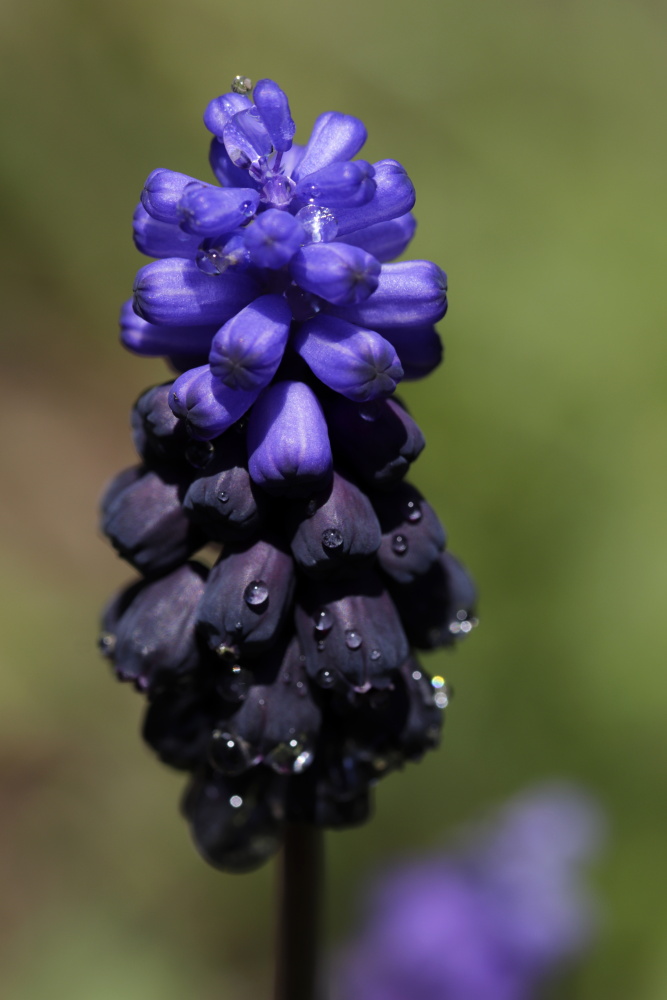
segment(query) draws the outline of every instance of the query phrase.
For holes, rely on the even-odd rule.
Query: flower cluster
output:
[[[372,895],[365,929],[341,960],[339,970],[340,998],[346,1000],[525,1000],[536,996],[540,987],[589,944],[595,923],[595,907],[581,870],[599,850],[603,824],[597,806],[578,790],[562,785],[551,785],[526,792],[507,805],[494,822],[467,833],[465,848],[402,866],[379,880]]]
[[[464,569],[445,548],[445,534],[431,506],[402,478],[425,444],[420,430],[393,392],[401,378],[420,378],[438,365],[443,350],[434,325],[446,312],[446,277],[429,261],[388,262],[403,252],[414,232],[414,188],[399,162],[354,159],[367,137],[364,125],[352,116],[331,112],[319,116],[305,147],[292,142],[295,130],[286,96],[271,79],[256,84],[237,77],[232,91],[210,102],[203,119],[212,136],[210,161],[219,186],[161,168],[150,174],[134,215],[135,244],[154,260],[138,270],[133,299],[121,310],[121,340],[135,354],[166,357],[179,374],[175,381],[148,389],[134,405],[131,428],[141,464],[119,474],[102,502],[102,528],[121,556],[142,573],[105,611],[101,645],[120,679],[133,682],[149,699],[143,736],[165,763],[193,773],[183,806],[200,851],[216,867],[241,871],[260,863],[278,847],[286,821],[336,827],[361,822],[369,811],[369,788],[378,778],[437,745],[448,693],[443,678],[428,678],[412,651],[452,644],[474,628],[474,588]],[[206,545],[218,549],[212,569],[190,558]]]

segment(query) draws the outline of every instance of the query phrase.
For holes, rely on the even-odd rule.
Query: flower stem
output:
[[[287,829],[283,848],[278,862],[280,866],[277,938],[276,974],[274,1000],[323,1000],[318,989],[318,958],[324,861],[323,838],[320,829],[304,824],[290,824]]]

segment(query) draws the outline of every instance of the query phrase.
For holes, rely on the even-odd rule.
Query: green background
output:
[[[333,942],[348,933],[359,884],[376,863],[442,842],[451,827],[535,780],[559,775],[579,781],[600,799],[611,820],[611,843],[595,877],[607,916],[599,945],[559,994],[579,1000],[662,1000],[667,994],[665,635],[662,625],[665,582],[665,104],[667,9],[655,0],[453,0],[280,2],[5,0],[0,10],[3,142],[1,440],[0,831],[0,994],[14,1000],[253,1000],[266,995],[271,951],[272,866],[245,878],[218,875],[198,860],[176,809],[181,779],[154,762],[137,738],[140,699],[113,681],[94,650],[99,606],[128,575],[97,534],[95,506],[105,480],[133,459],[127,428],[129,407],[142,387],[164,378],[161,363],[132,358],[117,347],[116,314],[141,261],[131,245],[131,215],[146,174],[159,165],[208,178],[203,108],[238,73],[276,78],[288,93],[302,141],[319,111],[335,109],[361,116],[369,125],[368,160],[395,156],[416,182],[419,228],[410,254],[438,261],[450,275],[451,309],[442,327],[447,353],[444,368],[404,392],[429,442],[413,474],[448,526],[452,549],[471,567],[480,585],[482,626],[454,656],[429,656],[427,667],[444,672],[457,688],[442,750],[380,786],[375,820],[363,829],[330,836],[329,926]]]

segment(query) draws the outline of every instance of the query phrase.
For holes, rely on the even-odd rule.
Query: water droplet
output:
[[[234,646],[229,646],[221,643],[215,650],[216,654],[223,660],[235,660],[238,656],[238,649]]]
[[[391,547],[393,552],[398,555],[404,555],[408,549],[408,540],[403,534],[395,534],[392,540]]]
[[[229,802],[232,808],[236,809],[240,808],[243,804],[243,798],[238,795],[234,795],[230,797]]]
[[[236,75],[232,81],[231,86],[231,90],[235,93],[243,95],[247,95],[252,89],[252,82],[250,78],[242,75]]]
[[[199,469],[203,469],[211,462],[215,450],[211,441],[191,441],[187,446],[185,450],[186,459],[192,466]]]
[[[199,249],[196,254],[195,261],[198,268],[203,273],[212,276],[216,276],[225,272],[229,267],[231,262],[227,255],[219,248],[211,248],[209,249]]]
[[[267,603],[269,596],[269,591],[267,586],[260,580],[249,582],[243,594],[246,604],[252,607],[258,608]]]
[[[315,679],[318,685],[324,688],[331,688],[335,683],[335,676],[332,671],[325,669],[321,669],[317,674]]]
[[[470,621],[462,621],[460,627],[462,633],[466,634],[472,631],[473,626]]]
[[[446,682],[444,678],[439,675],[435,675],[431,680],[431,684],[434,689],[439,690],[444,688]]]
[[[464,621],[468,618],[468,614],[466,610],[461,609],[456,612],[456,618],[460,621]]]
[[[306,747],[306,737],[302,735],[280,743],[265,757],[264,762],[270,766],[276,773],[284,774],[301,773],[313,759],[313,753]]]
[[[301,697],[305,697],[308,694],[306,686],[301,680],[296,683],[297,694]]]
[[[312,762],[314,758],[314,754],[311,750],[303,749],[294,762],[294,765],[292,769],[293,773],[298,774],[302,773]]]
[[[116,636],[111,633],[103,632],[98,639],[98,646],[103,656],[108,657],[112,657],[116,644]]]
[[[381,651],[378,649],[372,649],[370,653],[370,659],[373,661],[377,661],[381,659],[382,655]]]
[[[218,491],[217,498],[220,503],[226,504],[229,500],[229,494],[224,491]]]
[[[437,692],[434,697],[434,702],[436,706],[440,709],[444,709],[448,706],[449,702],[449,696],[446,688],[442,690]]]
[[[307,243],[329,242],[336,237],[338,230],[337,219],[330,209],[312,204],[308,204],[298,211],[295,217],[302,225],[307,237]]]
[[[360,406],[358,412],[361,419],[367,422],[374,422],[377,418],[378,414],[378,410],[377,406],[371,403],[371,404]]]
[[[408,521],[415,523],[419,522],[422,518],[422,512],[418,505],[417,501],[412,500],[407,502],[406,506],[407,510],[406,513]]]
[[[322,608],[317,611],[313,617],[314,628],[320,633],[328,633],[334,625],[334,619],[332,614],[327,608]]]
[[[456,635],[460,633],[461,629],[461,623],[457,621],[451,621],[448,627],[450,633]]]
[[[221,696],[228,701],[237,702],[243,701],[247,696],[253,680],[251,672],[248,670],[239,666],[235,666],[226,674],[221,678],[218,684],[218,690]]]
[[[415,670],[412,672],[412,676],[413,680],[417,681],[421,680],[422,676],[423,676],[420,670]]]
[[[358,649],[362,644],[362,637],[356,630],[346,630],[345,635],[345,642],[348,648],[352,650]]]
[[[228,776],[234,776],[242,773],[252,766],[253,760],[249,745],[245,740],[227,732],[215,730],[212,735],[209,747],[209,761],[215,769]]]
[[[319,639],[316,644],[318,652],[323,652],[325,647],[325,644],[324,639]]]
[[[340,549],[343,544],[343,536],[340,530],[333,528],[327,528],[322,533],[321,539],[323,548],[329,551],[334,551]]]

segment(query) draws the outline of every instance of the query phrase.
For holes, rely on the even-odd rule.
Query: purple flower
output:
[[[404,252],[415,230],[414,188],[398,162],[355,159],[367,137],[362,121],[334,111],[320,115],[305,146],[297,144],[288,99],[276,82],[262,79],[253,90],[247,78],[237,78],[231,92],[211,100],[204,114],[215,184],[162,168],[151,172],[134,213],[134,244],[153,260],[138,271],[132,300],[121,311],[121,343],[136,354],[166,357],[178,377],[144,391],[132,410],[132,437],[142,464],[115,477],[102,502],[102,528],[116,549],[144,578],[123,589],[105,612],[100,646],[121,679],[131,680],[148,698],[142,736],[164,763],[190,773],[182,808],[200,853],[217,868],[238,872],[261,864],[279,847],[286,822],[342,828],[368,819],[373,784],[439,744],[448,690],[442,677],[431,678],[416,661],[415,649],[454,644],[474,627],[474,585],[463,568],[444,548],[445,533],[434,511],[403,477],[426,443],[418,426],[393,394],[402,377],[419,378],[437,366],[443,352],[434,324],[446,313],[446,277],[430,261],[389,262]],[[211,570],[188,559],[211,544],[220,554]]]
[[[529,1000],[543,981],[580,954],[589,942],[594,924],[594,906],[582,880],[581,869],[599,849],[602,820],[593,802],[570,786],[552,785],[523,794],[504,808],[494,823],[468,832],[459,849],[395,869],[377,883],[370,898],[370,912],[360,936],[343,956],[339,969],[340,998],[353,1000]]]

